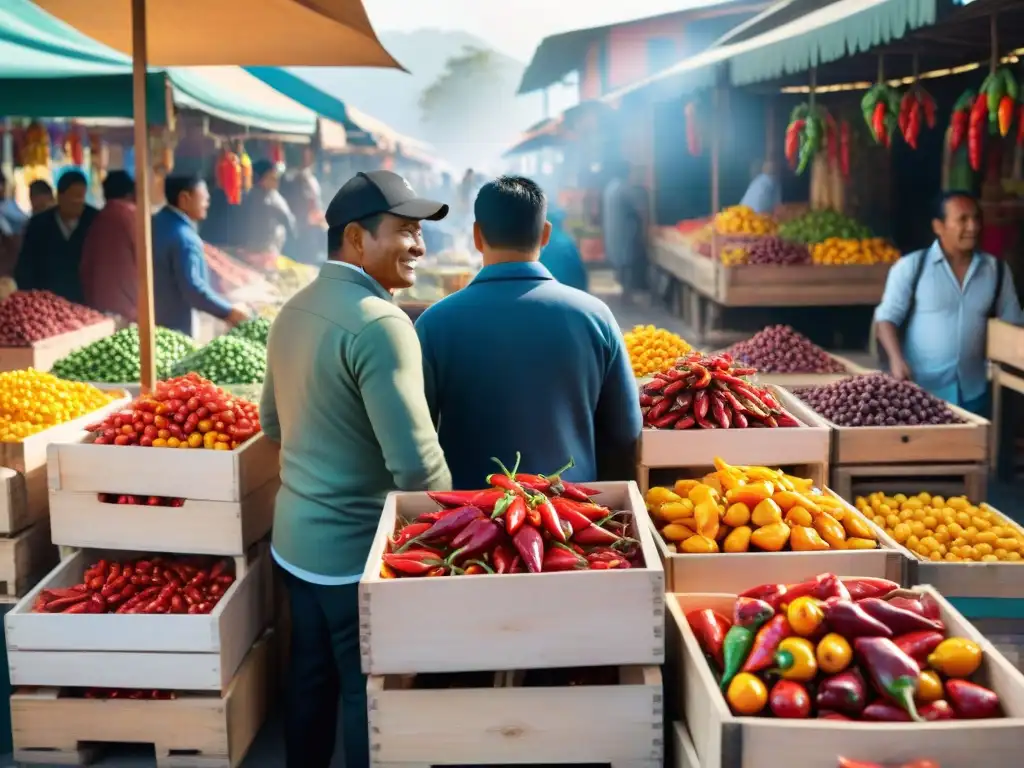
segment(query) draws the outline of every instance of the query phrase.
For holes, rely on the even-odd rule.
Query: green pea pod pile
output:
[[[52,373],[62,379],[100,383],[132,383],[140,380],[140,346],[137,326],[131,326],[74,351],[53,364]],[[169,377],[172,365],[196,350],[196,346],[191,338],[179,332],[158,326],[155,331],[155,342],[157,377],[162,380]]]
[[[228,336],[243,338],[257,343],[265,347],[267,342],[271,325],[271,320],[264,318],[254,318],[240,323],[228,332]]]

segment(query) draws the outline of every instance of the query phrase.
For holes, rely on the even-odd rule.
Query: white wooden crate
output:
[[[11,685],[166,689],[224,691],[252,644],[268,622],[266,592],[269,581],[269,558],[264,548],[259,548],[247,571],[238,577],[209,615],[57,614],[32,612],[37,596],[43,589],[66,588],[80,583],[86,569],[102,557],[128,559],[137,555],[127,552],[108,553],[92,550],[79,551],[64,560],[4,617]]]
[[[388,497],[360,585],[360,629],[363,669],[366,674],[405,674],[425,672],[473,671],[637,664],[658,665],[664,660],[663,613],[664,575],[650,531],[645,505],[635,483],[588,483],[602,493],[595,500],[614,509],[630,509],[634,516],[633,537],[640,540],[646,567],[623,570],[433,578],[380,579],[380,567],[388,536],[394,532],[396,517],[412,517],[438,507],[423,493],[392,493]]]
[[[22,370],[30,367],[42,371],[50,371],[54,363],[76,350],[113,334],[115,330],[115,322],[111,319],[105,318],[97,322],[81,328],[38,341],[24,347],[0,347],[0,371]]]
[[[261,432],[234,451],[182,450],[133,446],[98,445],[83,440],[53,444],[48,451],[49,490],[100,493],[115,493],[175,497],[207,501],[240,502],[279,474],[278,447]]]
[[[173,700],[100,700],[66,696],[59,688],[23,688],[15,690],[11,697],[11,718],[15,761],[33,764],[88,765],[94,760],[106,744],[147,742],[154,744],[157,768],[237,768],[267,716],[275,636],[269,629],[251,648],[223,695],[186,693]]]
[[[837,754],[894,765],[928,756],[941,760],[942,768],[972,768],[1017,765],[1024,740],[1024,677],[973,626],[933,589],[921,586],[937,600],[949,635],[971,638],[982,646],[985,657],[977,680],[999,694],[1006,717],[1000,719],[919,723],[846,722],[831,720],[784,720],[760,717],[736,717],[731,713],[685,615],[694,610],[711,608],[731,615],[734,595],[710,594],[666,594],[670,633],[682,646],[682,708],[702,768],[779,768],[779,755],[785,755],[785,768],[835,768]]]
[[[21,597],[34,586],[36,581],[53,568],[58,559],[58,551],[51,541],[49,523],[45,518],[10,537],[0,537],[0,594],[10,597]]]
[[[370,676],[367,684],[372,764],[376,767],[426,768],[432,765],[464,765],[550,763],[609,763],[614,767],[661,768],[663,759],[663,700],[661,671],[653,666],[618,667],[618,685],[599,685],[523,687],[521,672],[495,673],[492,687],[433,689],[412,689],[412,676]]]
[[[676,768],[702,768],[692,741],[684,723],[677,721],[672,723],[672,732],[674,755],[674,761]]]

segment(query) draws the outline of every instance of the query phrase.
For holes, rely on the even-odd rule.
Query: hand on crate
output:
[[[34,608],[34,612],[89,614],[209,614],[235,580],[232,560],[195,557],[176,558],[158,555],[124,562],[101,560],[85,571],[82,583],[65,589],[44,589],[38,597]]]
[[[130,494],[100,493],[96,495],[100,502],[108,504],[149,506],[168,507],[182,507],[185,502],[185,498],[136,495]]]

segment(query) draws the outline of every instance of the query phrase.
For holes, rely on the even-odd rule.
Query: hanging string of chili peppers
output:
[[[900,125],[901,103],[900,97],[897,91],[884,82],[879,82],[870,88],[862,99],[861,106],[862,114],[874,141],[882,146],[887,148],[891,147],[893,134]]]
[[[955,103],[952,114],[949,141],[950,149],[955,152],[962,146],[966,137],[969,163],[973,171],[980,171],[986,134],[997,134],[1005,138],[1009,133],[1016,113],[1018,128],[1016,139],[1018,145],[1024,146],[1024,105],[1018,106],[1020,91],[1018,83],[1010,70],[1003,66],[990,73],[985,79],[977,92],[971,89],[966,90]]]
[[[684,110],[687,150],[690,155],[695,157],[700,156],[702,149],[700,132],[696,112],[696,104],[693,102],[688,102],[685,106]]]
[[[242,189],[244,193],[248,193],[251,189],[253,185],[253,168],[251,159],[246,150],[244,140],[239,140],[237,146],[242,178]]]
[[[241,164],[238,157],[226,144],[222,149],[216,168],[216,178],[218,186],[224,191],[227,201],[231,205],[240,205],[242,201],[243,178]]]
[[[791,112],[785,135],[784,151],[789,167],[799,175],[804,173],[812,160],[823,148],[827,151],[830,164],[838,164],[845,178],[849,175],[849,126],[843,121],[839,124],[826,108],[808,103],[801,103]]]

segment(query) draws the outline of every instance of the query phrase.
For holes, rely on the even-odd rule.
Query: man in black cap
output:
[[[410,319],[392,300],[392,291],[413,285],[417,262],[425,254],[420,221],[443,219],[449,206],[419,198],[405,179],[391,172],[359,173],[342,187],[326,210],[328,259],[316,280],[287,301],[273,325],[268,341],[268,365],[261,402],[261,422],[266,435],[281,445],[281,487],[276,499],[271,554],[280,567],[290,598],[291,650],[286,713],[287,764],[289,768],[328,768],[334,748],[339,692],[342,700],[345,767],[362,768],[369,765],[365,679],[360,670],[358,585],[388,492],[450,489],[451,478],[430,417],[425,395],[420,345]]]

